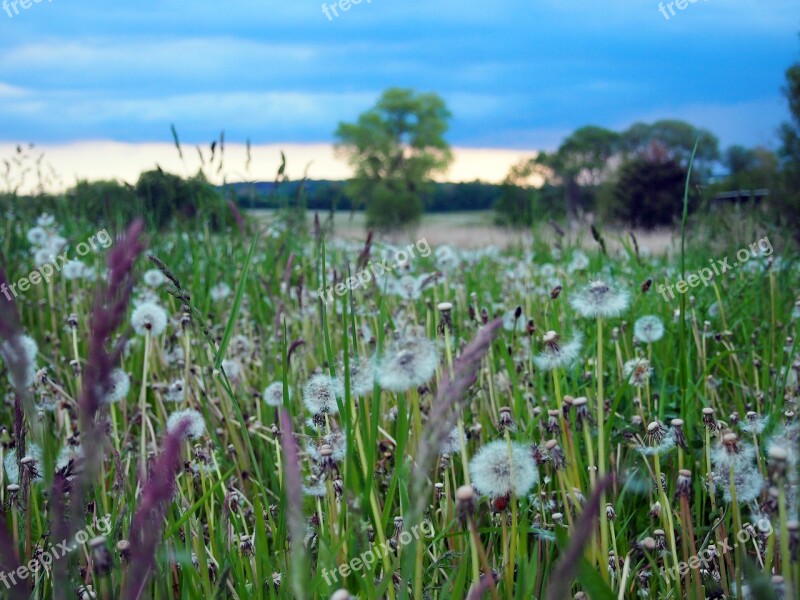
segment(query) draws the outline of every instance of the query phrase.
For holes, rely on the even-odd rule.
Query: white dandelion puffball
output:
[[[62,268],[62,274],[66,280],[77,280],[83,278],[84,274],[85,266],[81,261],[73,260],[64,265]]]
[[[165,399],[169,402],[182,402],[185,398],[185,386],[183,378],[179,379],[176,379],[168,385],[165,395]]]
[[[133,312],[131,318],[131,324],[137,334],[144,335],[159,336],[166,328],[168,317],[166,312],[160,305],[150,302],[145,302],[136,307]]]
[[[512,492],[519,497],[524,496],[539,480],[538,470],[529,448],[524,445],[517,443],[508,444],[505,440],[497,440],[484,445],[470,461],[469,466],[470,475],[474,486],[481,495],[493,498],[507,496]]]
[[[305,406],[312,415],[338,414],[338,406],[336,400],[334,383],[330,376],[325,374],[316,374],[310,378],[304,387],[303,394],[303,399]]]
[[[455,427],[440,441],[438,449],[440,454],[445,454],[454,455],[460,453],[461,449],[461,442],[460,431],[458,427]]]
[[[598,317],[608,318],[617,317],[627,309],[630,301],[630,294],[624,289],[616,287],[614,283],[610,283],[600,280],[595,280],[579,292],[570,298],[570,304],[581,316],[589,318]]]
[[[265,403],[269,406],[277,407],[284,405],[283,382],[281,381],[277,381],[272,383],[264,389],[262,397]],[[291,399],[291,389],[287,390],[289,399]]]
[[[375,378],[375,373],[374,362],[368,358],[362,358],[358,361],[352,360],[349,365],[350,369],[350,392],[352,397],[359,398],[370,394],[373,390]],[[337,395],[344,398],[345,394],[344,367],[343,364],[341,368],[342,373],[334,381],[334,387]]]
[[[377,364],[377,378],[381,387],[387,390],[398,393],[420,386],[430,380],[434,375],[439,362],[439,353],[434,342],[427,338],[419,337],[412,337],[396,341],[384,354]]]
[[[640,318],[635,322],[634,329],[634,334],[636,338],[646,343],[651,343],[660,340],[664,334],[664,327],[663,323],[659,317],[651,315],[647,315]]]
[[[12,344],[7,340],[0,345],[0,353],[9,369],[9,380],[13,387],[17,389],[27,388],[34,383],[37,366],[37,362],[38,346],[35,340],[29,336],[24,335],[19,337],[16,344]],[[21,375],[12,367],[19,362],[25,369]],[[17,349],[21,350],[22,356],[18,356]]]
[[[38,248],[34,254],[34,262],[37,266],[41,266],[52,263],[55,259],[55,254],[47,248]]]
[[[629,380],[630,385],[637,387],[643,387],[649,380],[652,374],[653,369],[651,368],[649,360],[642,358],[634,358],[624,363],[623,367],[625,375]]]
[[[160,270],[156,269],[150,269],[144,273],[143,278],[144,283],[148,286],[152,288],[156,288],[161,286],[165,282],[165,278],[163,274]]]
[[[192,409],[186,409],[174,412],[169,417],[167,421],[167,430],[170,434],[177,430],[180,424],[186,421],[187,425],[185,431],[184,436],[190,438],[198,438],[204,435],[206,428],[204,419],[202,414],[196,410]]]
[[[509,310],[503,316],[503,328],[507,331],[525,332],[527,325],[527,320],[525,316],[521,314],[516,318],[516,310]]]
[[[117,368],[112,371],[109,376],[109,388],[103,396],[103,401],[108,404],[119,402],[125,398],[129,392],[130,388],[130,379],[127,373],[121,369]]]
[[[231,293],[231,289],[226,283],[222,282],[217,284],[210,289],[210,294],[212,301],[217,302],[226,299]]]
[[[48,238],[48,234],[43,227],[37,226],[30,229],[27,234],[27,238],[29,242],[33,245],[38,247],[42,247],[46,245]]]
[[[44,211],[37,219],[37,225],[44,228],[53,226],[55,223],[55,217]]]
[[[570,367],[578,360],[580,351],[582,346],[582,337],[579,333],[571,341],[562,344],[560,338],[554,331],[549,331],[543,335],[544,348],[543,352],[534,358],[534,362],[539,369],[549,371],[558,368],[566,368]]]
[[[11,484],[20,484],[20,469],[19,460],[25,456],[20,457],[16,448],[6,454],[4,460],[4,473],[6,481]],[[25,455],[34,458],[35,462],[34,467],[36,471],[37,475],[34,479],[35,483],[43,479],[41,472],[43,459],[43,454],[41,449],[36,443],[27,443],[26,448]]]

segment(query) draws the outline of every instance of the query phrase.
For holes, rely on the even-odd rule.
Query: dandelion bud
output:
[[[467,434],[468,439],[476,441],[479,441],[481,436],[482,426],[479,422],[471,426]]]
[[[611,340],[613,341],[617,341],[619,337],[620,332],[618,327],[613,327],[611,333]]]
[[[514,316],[515,320],[518,320],[522,314],[522,307],[518,305],[515,310],[514,312]]]
[[[616,513],[614,508],[612,504],[607,502],[606,507],[606,517],[608,521],[612,521],[616,519]]]
[[[609,573],[613,574],[617,572],[619,565],[615,552],[610,550],[609,553],[608,563]]]
[[[653,538],[648,536],[638,542],[639,549],[645,552],[651,552],[656,549],[656,542]]]
[[[552,439],[545,443],[545,447],[549,453],[553,468],[557,470],[563,470],[566,466],[566,456],[562,449],[559,446],[557,440]]]
[[[67,324],[70,328],[75,329],[77,328],[79,320],[78,319],[78,315],[74,313],[71,313],[67,318]]]
[[[97,536],[89,541],[88,545],[91,550],[93,568],[98,575],[103,576],[107,575],[111,569],[113,561],[106,544],[106,538],[102,536]]]
[[[550,298],[554,300],[558,298],[562,290],[563,289],[561,285],[558,285],[553,288],[552,289],[550,293]]]
[[[666,436],[666,429],[659,422],[655,421],[649,424],[647,428],[646,439],[651,446],[656,446],[662,443]]]
[[[560,426],[559,419],[560,411],[556,410],[548,410],[548,419],[545,425],[545,430],[551,435],[560,435]]]
[[[652,278],[648,278],[642,285],[641,287],[641,291],[643,294],[647,292],[651,287],[653,282]]]
[[[485,307],[481,309],[481,322],[485,325],[488,323],[489,319],[489,315],[488,311]]]
[[[245,534],[240,536],[239,549],[243,556],[248,557],[252,555],[254,551],[253,544],[251,540],[249,535]]]
[[[660,551],[664,551],[667,549],[666,534],[664,530],[660,529],[656,529],[653,533],[656,545],[656,549]]]
[[[703,422],[707,429],[711,431],[716,431],[716,422],[714,416],[714,409],[709,407],[702,408],[702,414]]]
[[[686,440],[683,428],[684,422],[682,419],[676,418],[671,420],[671,425],[673,429],[673,435],[676,446],[678,446],[685,451],[689,451],[688,444]]]
[[[456,502],[456,509],[458,517],[463,526],[472,516],[475,510],[475,492],[471,486],[462,486],[457,489],[455,494]]]
[[[685,469],[681,469],[678,476],[675,493],[677,498],[684,498],[691,499],[692,492],[691,477],[691,471]]]
[[[728,433],[722,436],[722,446],[728,454],[738,454],[741,452],[741,448],[738,442],[738,438],[737,434],[733,433]]]
[[[436,482],[434,485],[436,500],[441,499],[444,495],[444,484],[440,482]]]
[[[120,556],[123,561],[127,561],[130,555],[130,549],[131,545],[129,541],[125,539],[120,539],[116,545],[116,549]]]
[[[585,397],[574,398],[573,405],[576,409],[576,424],[578,430],[582,430],[584,423],[594,424],[594,420],[588,408],[588,399]]]
[[[551,516],[554,522],[560,524],[563,522],[563,514],[559,512],[554,512]]]
[[[739,421],[739,417],[738,412],[735,411],[730,414],[729,419],[729,420],[732,425],[736,425]]]
[[[655,520],[660,519],[661,515],[662,509],[660,501],[656,501],[655,503],[651,504],[650,511],[650,517]]]
[[[438,325],[437,330],[440,335],[442,335],[446,332],[453,333],[452,317],[451,313],[453,306],[453,304],[449,302],[442,302],[437,305],[437,309],[441,312],[442,319]]]
[[[515,426],[511,412],[511,409],[508,407],[501,407],[499,411],[499,417],[498,430],[501,434],[507,430],[512,432],[515,430]]]
[[[533,335],[536,329],[533,319],[529,320],[526,327],[526,331],[529,337]]]

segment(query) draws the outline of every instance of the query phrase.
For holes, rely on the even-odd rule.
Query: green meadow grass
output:
[[[800,589],[796,495],[797,329],[800,269],[776,231],[742,239],[704,238],[700,231],[687,231],[684,263],[639,252],[630,237],[621,239],[621,253],[538,240],[501,252],[434,249],[386,277],[322,303],[314,293],[357,273],[362,244],[296,233],[262,219],[249,233],[171,232],[150,236],[147,250],[180,281],[149,289],[140,275],[157,264],[141,257],[133,298],[160,303],[172,320],[146,353],[144,338],[133,334],[119,365],[132,379],[128,397],[107,407],[107,454],[91,491],[87,525],[110,514],[111,528],[99,543],[111,553],[111,566],[105,570],[101,553],[85,544],[57,560],[67,579],[42,570],[26,580],[32,598],[121,597],[130,567],[118,543],[128,538],[132,516],[140,504],[139,459],[142,428],[148,422],[146,454],[159,455],[170,412],[191,407],[202,413],[206,433],[182,446],[183,462],[162,528],[156,561],[141,598],[330,598],[339,588],[358,598],[468,598],[562,598],[584,593],[591,598],[706,598],[720,590],[730,598],[744,585],[760,598],[782,589],[789,599]],[[103,253],[83,259],[97,270],[97,281],[57,276],[14,300],[27,333],[38,342],[40,375],[32,390],[49,454],[79,438],[76,405],[92,327],[90,312],[96,285],[103,285]],[[467,465],[483,446],[497,440],[523,444],[541,459],[547,442],[555,439],[568,464],[556,470],[552,460],[537,461],[538,483],[519,496],[457,500],[456,491],[467,483]],[[450,456],[436,456],[421,479],[416,463],[436,422],[429,418],[466,345],[486,327],[484,319],[504,318],[504,324],[483,354],[456,421],[466,444]],[[395,340],[412,334],[433,340],[440,356],[431,378],[405,392],[391,392],[376,382],[371,393],[354,398],[350,363],[387,353]],[[29,484],[25,498],[2,484],[6,529],[22,565],[52,543],[51,472],[43,472],[44,482]],[[713,462],[733,431],[751,459],[750,476],[764,479],[755,499],[725,499],[725,485],[707,485]],[[761,239],[768,234],[772,251],[668,301],[657,289]],[[755,538],[677,580],[662,574],[760,519],[767,519],[773,533]],[[618,316],[583,318],[572,305],[584,287],[599,278],[630,299]],[[0,243],[11,282],[34,270],[26,231],[35,224],[7,220]],[[334,413],[313,418],[303,401],[304,385],[316,372],[344,378]],[[580,334],[583,341],[575,363],[549,372],[536,366],[549,330],[567,341]],[[659,446],[648,426],[656,421],[673,436],[672,419],[682,419],[686,445],[647,453],[641,449]],[[332,464],[319,462],[320,438],[339,429],[346,435],[346,451]],[[7,409],[2,416],[4,458],[14,453],[13,390],[2,377]],[[664,337],[649,344],[634,338],[634,323],[645,314],[660,318]],[[325,469],[324,494],[309,495],[291,484],[289,473],[298,468],[307,488],[312,474]],[[624,364],[637,357],[648,359],[652,374],[641,387],[632,385]],[[66,222],[57,226],[72,243],[94,233],[91,225]],[[282,409],[265,404],[261,392],[274,381],[284,386]],[[411,298],[392,292],[401,277],[424,281]],[[781,443],[789,438],[786,474],[770,449]],[[169,402],[165,387],[183,378],[184,400]],[[452,329],[442,325],[441,302],[452,302]],[[363,565],[346,576],[330,574],[354,559]],[[689,470],[689,496],[679,494],[680,469]],[[299,450],[299,465],[286,460],[292,434]],[[226,299],[213,299],[211,289],[223,282],[231,289]],[[422,522],[424,534],[406,544],[403,534]],[[377,243],[370,248],[372,260],[393,249]],[[549,411],[558,411],[559,431],[548,430]],[[578,417],[583,396],[593,423]],[[713,409],[712,426],[704,424],[703,408]],[[142,397],[148,413],[144,421],[137,406]],[[169,360],[177,347],[185,360]],[[609,550],[618,558],[610,570]]]

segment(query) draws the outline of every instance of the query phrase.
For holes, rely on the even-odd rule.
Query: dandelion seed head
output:
[[[163,274],[160,270],[156,269],[150,269],[144,273],[143,278],[144,283],[148,286],[152,288],[156,288],[161,286],[165,282],[165,278]]]
[[[231,289],[225,282],[220,282],[212,287],[209,292],[212,301],[217,302],[221,301],[227,298],[231,293]]]
[[[183,402],[185,398],[185,381],[181,378],[172,381],[167,388],[165,395],[165,399],[169,402]]]
[[[144,302],[136,307],[133,312],[131,318],[131,324],[137,334],[156,337],[162,334],[166,328],[168,317],[166,311],[158,304],[151,302]]]
[[[596,280],[571,297],[570,304],[581,316],[588,318],[600,317],[605,318],[612,318],[618,316],[627,309],[630,299],[630,294],[625,290],[602,280]]]
[[[455,426],[441,441],[439,445],[439,454],[442,455],[446,454],[451,455],[455,455],[461,453],[461,444],[459,428]]]
[[[283,406],[284,402],[283,385],[283,381],[277,381],[272,383],[264,389],[262,396],[263,399],[266,404],[274,407]],[[291,390],[288,389],[289,400],[291,397]]]
[[[110,404],[119,402],[128,396],[130,388],[130,377],[123,369],[115,368],[109,375],[109,387],[102,396],[105,403]]]
[[[376,372],[378,381],[383,388],[396,393],[402,392],[420,386],[430,380],[434,375],[439,362],[439,353],[434,342],[427,338],[421,337],[410,337],[396,341],[377,363]]]
[[[38,345],[32,337],[23,335],[18,338],[17,344],[11,344],[8,340],[4,341],[0,345],[0,355],[9,367],[13,364],[19,362],[24,362],[26,368],[23,374],[17,373],[15,369],[9,368],[8,373],[9,380],[12,386],[16,389],[21,389],[26,388],[32,385],[36,377]],[[17,356],[17,346],[22,350],[22,357]]]
[[[652,371],[649,360],[645,358],[635,358],[624,363],[623,367],[625,375],[628,379],[630,385],[637,387],[644,387],[649,380],[652,373]]]
[[[643,342],[648,343],[659,341],[664,336],[664,327],[663,323],[659,317],[652,315],[647,315],[637,319],[634,325],[634,333],[635,337]]]
[[[482,495],[494,498],[506,496],[512,492],[519,497],[524,496],[539,480],[538,470],[528,447],[517,443],[512,443],[510,447],[505,440],[497,440],[484,445],[471,460],[469,464],[469,470],[475,489]]]
[[[27,239],[32,245],[40,247],[45,246],[49,237],[49,235],[44,228],[39,226],[35,226],[30,229],[27,233]]]
[[[170,414],[167,421],[167,429],[168,433],[173,433],[185,420],[187,423],[187,427],[185,431],[185,437],[195,439],[203,436],[206,429],[204,418],[200,412],[194,409],[184,409]]]
[[[544,347],[543,351],[533,359],[536,365],[539,369],[550,371],[559,368],[569,368],[579,359],[583,339],[580,334],[576,334],[571,341],[562,344],[558,335],[553,331],[548,331],[543,337]]]
[[[338,406],[336,400],[334,383],[329,375],[325,374],[314,374],[307,382],[304,387],[303,394],[304,403],[307,409],[312,415],[338,414]]]
[[[363,397],[371,393],[373,390],[375,378],[375,370],[374,361],[366,357],[356,360],[352,357],[349,364],[350,370],[350,379],[349,383],[351,396],[355,398]],[[336,394],[341,397],[345,397],[344,365],[341,365],[340,374],[334,381],[334,385]]]
[[[85,273],[85,264],[76,260],[71,260],[62,267],[61,272],[64,278],[72,281],[82,279]]]

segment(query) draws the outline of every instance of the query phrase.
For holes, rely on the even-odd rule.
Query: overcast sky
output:
[[[397,85],[441,94],[454,114],[447,139],[456,147],[529,150],[552,147],[577,127],[590,123],[620,129],[636,121],[678,117],[713,130],[725,146],[732,143],[776,145],[775,129],[788,113],[780,91],[787,66],[800,59],[800,0],[698,0],[666,20],[654,0],[365,0],[329,20],[317,0],[214,0],[43,0],[11,17],[0,9],[0,142],[54,144],[98,140],[134,143],[170,141],[169,123],[174,123],[185,142],[206,144],[223,128],[232,143],[250,138],[254,144],[330,143],[338,121],[351,120],[373,104],[384,88]]]

